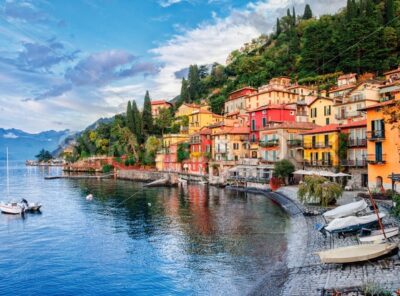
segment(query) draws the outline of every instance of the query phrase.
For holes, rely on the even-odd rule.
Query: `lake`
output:
[[[285,260],[289,219],[282,209],[266,197],[199,185],[192,185],[176,188],[144,188],[142,183],[110,179],[104,180],[70,180],[66,179],[44,180],[45,175],[62,173],[59,168],[26,167],[22,164],[13,163],[10,167],[10,194],[7,198],[5,171],[4,165],[0,167],[1,187],[1,200],[25,198],[29,201],[40,201],[43,205],[42,214],[26,214],[24,220],[19,216],[0,215],[0,295],[31,295],[35,294],[58,295],[217,295],[242,295],[254,288],[260,280]],[[87,201],[85,197],[90,193],[94,195],[93,201]]]

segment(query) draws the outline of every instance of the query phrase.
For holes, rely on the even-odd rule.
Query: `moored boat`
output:
[[[322,263],[338,263],[336,264],[345,263],[352,263],[365,261],[378,258],[388,254],[398,248],[398,243],[383,243],[381,244],[364,244],[338,248],[330,250],[318,252],[317,253],[319,256]]]
[[[25,212],[26,208],[25,206],[19,203],[15,202],[11,202],[7,203],[1,202],[0,205],[0,210],[2,213],[9,214],[17,215],[22,214]]]
[[[358,238],[360,242],[364,244],[373,243],[381,243],[385,241],[390,238],[397,236],[399,233],[399,228],[397,227],[391,227],[389,228],[385,228],[384,231],[384,235],[382,230],[381,229],[372,231],[369,235],[365,236],[359,236]]]

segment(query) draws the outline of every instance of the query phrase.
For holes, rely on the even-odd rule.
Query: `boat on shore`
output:
[[[358,217],[356,216],[352,216],[341,218],[337,218],[333,220],[320,231],[325,231],[329,233],[343,233],[356,232],[364,228],[369,228],[379,223],[382,218],[385,217],[385,213],[379,213],[378,215],[372,214],[365,216]],[[378,219],[379,216],[379,221]]]
[[[397,227],[392,227],[388,228],[385,228],[383,233],[382,229],[371,231],[368,235],[364,236],[358,236],[358,240],[363,244],[374,243],[381,243],[386,241],[387,239],[392,238],[398,235],[399,233],[399,228]]]
[[[356,215],[360,213],[365,212],[368,208],[369,210],[368,205],[364,199],[362,199],[362,200],[343,205],[335,208],[324,213],[323,214],[323,218],[328,222],[329,222],[337,218],[341,218]]]
[[[341,264],[348,263],[361,262],[369,260],[378,258],[386,255],[398,249],[398,243],[383,243],[381,244],[364,244],[338,248],[335,249],[318,252],[317,253],[319,256],[322,263],[334,263]]]

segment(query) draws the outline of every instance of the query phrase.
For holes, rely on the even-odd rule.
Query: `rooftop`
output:
[[[340,124],[331,124],[324,126],[320,126],[316,128],[302,133],[303,134],[313,134],[322,133],[338,131],[339,125]]]
[[[172,105],[171,103],[164,100],[154,100],[156,101],[151,101],[151,105],[155,105],[166,104]]]

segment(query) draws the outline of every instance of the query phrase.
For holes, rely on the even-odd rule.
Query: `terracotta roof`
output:
[[[373,105],[367,106],[363,108],[357,109],[360,111],[365,111],[370,109],[379,108],[377,107],[382,107],[394,104],[394,100],[395,102],[394,98],[393,100],[390,100],[383,102],[378,103]]]
[[[181,104],[192,108],[200,108],[201,106],[196,104],[186,103]]]
[[[199,133],[199,134],[203,134],[201,135],[206,134],[211,134],[211,130],[207,127],[203,127],[203,129],[202,127]]]
[[[292,122],[287,121],[280,123],[280,124],[268,126],[262,129],[263,130],[282,129],[309,129],[309,130],[317,128],[319,126],[313,123],[309,122]]]
[[[395,73],[400,72],[400,65],[397,69],[391,70],[382,74],[386,75],[389,75]]]
[[[315,101],[320,99],[324,100],[328,100],[333,101],[333,98],[325,97],[317,97],[315,98],[309,102],[308,106],[311,106]]]
[[[219,131],[213,134],[214,135],[234,134],[249,134],[250,132],[250,128],[248,127],[228,127],[224,129],[221,129],[221,131]]]
[[[236,115],[240,113],[239,111],[233,111],[235,112],[231,112],[225,115],[225,116],[229,117],[227,116],[231,116]]]
[[[269,105],[265,105],[258,107],[257,108],[246,111],[248,113],[262,110],[269,109],[277,109],[292,110],[296,110],[296,108],[289,105],[292,105],[290,104],[271,104]]]
[[[356,74],[354,73],[347,73],[349,74],[344,74],[339,76],[338,79],[338,80],[341,79],[351,78],[356,76]]]
[[[354,121],[344,124],[340,125],[339,129],[345,128],[349,128],[356,127],[365,126],[367,125],[367,121],[366,119],[364,120]]]
[[[331,125],[321,126],[316,128],[309,131],[304,132],[301,134],[313,134],[322,133],[338,131],[339,125],[340,124],[329,124]]]
[[[172,104],[164,100],[154,100],[156,101],[151,101],[151,105],[152,105],[167,104],[172,105]]]
[[[255,91],[256,89],[250,86],[246,86],[244,87],[243,87],[239,89],[233,91],[228,94],[229,95],[231,95],[232,94],[246,89],[253,90]]]
[[[356,84],[351,84],[347,85],[344,85],[339,87],[335,87],[331,88],[328,92],[330,93],[332,92],[336,92],[352,88],[356,87]]]

